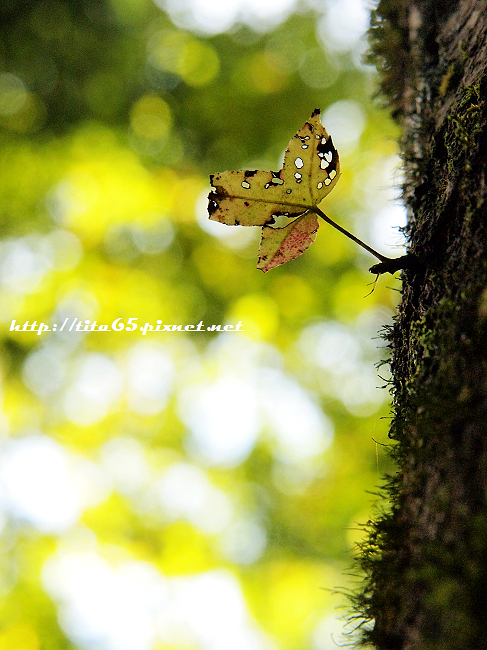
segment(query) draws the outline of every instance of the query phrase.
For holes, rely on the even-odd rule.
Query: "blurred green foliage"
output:
[[[1,544],[0,589],[0,650],[27,650],[72,648],[123,649],[214,647],[231,639],[194,623],[200,594],[220,634],[241,606],[241,648],[333,648],[328,621],[341,601],[324,590],[348,584],[343,572],[360,532],[353,528],[369,516],[374,487],[387,467],[384,453],[372,440],[385,441],[389,398],[373,365],[388,355],[374,336],[395,310],[395,283],[383,279],[367,299],[370,257],[324,224],[315,243],[304,256],[265,275],[256,270],[257,232],[206,223],[207,174],[239,168],[278,169],[288,140],[318,106],[341,155],[343,177],[326,202],[326,214],[367,240],[370,218],[390,206],[395,130],[371,100],[372,70],[357,62],[356,49],[326,50],[319,29],[326,6],[304,6],[270,30],[235,24],[229,31],[210,35],[177,26],[161,8],[148,0],[4,0],[0,6],[0,291],[2,399],[0,477]],[[244,333],[192,332],[30,332],[9,331],[11,321],[56,324],[74,318],[100,324],[137,317],[137,324],[243,324]],[[159,622],[154,628],[122,598],[128,586]],[[198,576],[219,593],[243,594],[243,606],[197,591]],[[155,606],[147,595],[156,583],[169,591]],[[98,600],[99,626],[88,604]],[[332,124],[349,119],[335,136]]]

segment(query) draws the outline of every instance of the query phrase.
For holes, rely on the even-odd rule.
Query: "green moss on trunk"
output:
[[[410,214],[409,249],[423,262],[419,270],[403,272],[403,296],[394,327],[388,332],[393,380],[394,414],[390,435],[395,442],[392,453],[397,463],[397,473],[385,481],[384,498],[388,508],[369,525],[369,539],[362,549],[360,563],[366,575],[364,589],[355,599],[356,610],[375,624],[363,631],[363,640],[382,650],[452,650],[484,647],[487,592],[487,288],[487,106],[486,3],[463,0],[446,4],[425,1],[398,3],[379,3],[375,21],[381,23],[382,36],[373,26],[374,52],[380,52],[380,68],[392,71],[399,56],[399,64],[394,81],[383,85],[393,110],[404,127],[402,146],[406,176],[404,198]],[[383,34],[401,33],[400,55],[390,39],[378,47]]]

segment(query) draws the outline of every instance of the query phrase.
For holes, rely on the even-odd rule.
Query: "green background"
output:
[[[391,321],[398,295],[398,280],[382,277],[371,296],[367,269],[375,259],[324,223],[315,242],[303,256],[266,274],[255,270],[260,229],[227,227],[207,221],[208,174],[229,169],[279,169],[287,143],[317,106],[340,154],[342,177],[322,208],[333,219],[387,255],[401,255],[398,231],[383,226],[399,214],[396,130],[373,97],[374,71],[361,62],[364,40],[353,22],[365,12],[360,2],[300,4],[266,18],[271,3],[242,4],[239,20],[199,22],[197,10],[169,14],[149,0],[11,2],[1,4],[0,75],[0,288],[2,407],[0,422],[0,650],[95,648],[99,650],[148,650],[152,648],[332,649],[340,639],[347,600],[340,594],[360,578],[347,576],[354,546],[371,511],[374,491],[387,467],[386,445],[389,398],[384,371],[375,365],[388,356],[378,332]],[[59,324],[74,317],[101,325],[137,317],[137,324],[241,324],[245,332],[48,332],[9,331],[11,321]]]

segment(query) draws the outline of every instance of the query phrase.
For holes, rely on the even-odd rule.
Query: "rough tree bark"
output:
[[[363,640],[382,650],[462,650],[487,648],[487,181],[487,0],[381,0],[374,14],[371,31],[371,49],[381,72],[382,88],[403,128],[402,147],[405,174],[404,197],[409,213],[409,249],[421,262],[414,270],[403,271],[403,294],[395,324],[386,334],[390,344],[394,414],[390,436],[398,470],[383,490],[390,505],[370,525],[368,542],[363,545],[361,563],[366,573],[365,587],[356,599],[357,611],[375,624],[363,627]]]

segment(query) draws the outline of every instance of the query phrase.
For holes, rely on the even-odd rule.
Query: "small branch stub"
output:
[[[419,262],[417,257],[410,253],[398,258],[387,258],[379,263],[371,266],[368,272],[379,275],[385,273],[389,273],[393,274],[399,270],[413,270],[417,267]]]

